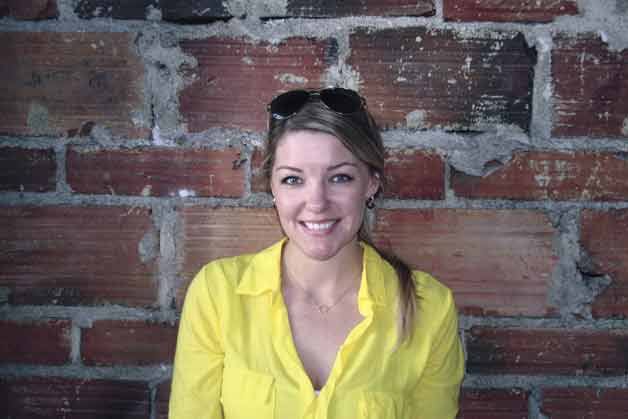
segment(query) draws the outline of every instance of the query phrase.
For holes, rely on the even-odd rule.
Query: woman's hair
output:
[[[276,119],[270,116],[266,145],[264,151],[262,170],[266,180],[270,182],[277,146],[281,138],[288,132],[303,131],[313,131],[334,135],[351,153],[368,167],[371,174],[378,177],[381,186],[376,195],[380,194],[385,180],[384,175],[384,146],[379,130],[373,118],[367,110],[365,105],[357,112],[349,114],[340,114],[330,109],[316,96],[310,96],[309,100],[292,116],[282,119]],[[394,254],[378,249],[373,243],[370,237],[366,217],[364,217],[358,233],[358,239],[368,244],[377,250],[384,259],[389,262],[396,272],[399,280],[399,315],[400,343],[409,338],[414,326],[416,311],[416,289],[410,267]]]

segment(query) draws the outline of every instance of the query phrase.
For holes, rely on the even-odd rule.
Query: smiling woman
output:
[[[352,90],[336,88],[317,91],[290,91],[275,98],[269,106],[270,118],[264,165],[278,216],[286,238],[259,253],[218,260],[207,264],[190,285],[182,313],[174,368],[169,418],[364,418],[454,418],[457,412],[459,388],[464,372],[464,360],[457,332],[457,314],[450,290],[426,273],[413,271],[397,258],[378,251],[369,240],[365,213],[373,208],[383,182],[384,148],[376,124],[366,108],[366,101]]]

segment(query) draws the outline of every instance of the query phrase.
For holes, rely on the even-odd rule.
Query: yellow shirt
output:
[[[228,258],[207,264],[190,284],[181,317],[174,367],[169,412],[169,419],[257,419],[390,418],[453,419],[457,413],[459,388],[464,372],[464,358],[457,331],[457,315],[451,291],[426,273],[414,272],[418,296],[417,323],[412,339],[397,347],[397,299],[398,283],[395,271],[373,248],[364,244],[363,269],[358,297],[358,307],[363,319],[350,333],[339,350],[327,382],[317,397],[299,358],[292,339],[287,312],[282,296],[280,274],[282,241],[259,253]]]

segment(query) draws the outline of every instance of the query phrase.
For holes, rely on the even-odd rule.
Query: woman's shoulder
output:
[[[453,304],[453,297],[451,289],[427,272],[416,270],[412,272],[416,288],[417,296],[421,304],[425,304],[442,306],[444,305]]]

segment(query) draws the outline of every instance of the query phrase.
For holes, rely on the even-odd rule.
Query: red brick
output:
[[[0,0],[0,17],[5,16],[10,16],[19,20],[37,20],[58,18],[59,14],[56,0]]]
[[[552,57],[552,74],[554,85],[554,120],[553,135],[561,137],[579,136],[596,137],[628,137],[628,78],[624,76],[628,73],[628,50],[613,51],[596,35],[590,34],[572,38],[562,35],[555,39]]]
[[[377,214],[377,223],[373,232],[375,243],[383,249],[391,250],[416,269],[428,272],[451,287],[454,291],[458,307],[465,313],[478,315],[533,316],[555,315],[557,309],[548,300],[550,289],[551,276],[558,259],[553,250],[552,241],[556,233],[546,216],[539,212],[526,210],[467,210],[435,209],[405,210],[380,210]]]
[[[54,150],[50,149],[34,150],[36,149],[26,149],[14,147],[4,147],[0,149],[0,165],[3,169],[0,173],[0,190],[35,192],[55,191],[56,187],[56,163]]]
[[[74,379],[55,377],[34,377],[30,378],[4,379],[0,383],[0,394],[7,398],[0,408],[0,416],[15,419],[48,419],[52,418],[95,419],[122,418],[127,419],[150,419],[150,393],[146,383],[131,381],[124,381],[81,379]]]
[[[189,282],[200,269],[207,263],[218,258],[232,256],[259,251],[280,239],[283,235],[274,209],[248,208],[216,208],[186,207],[183,211],[183,266],[183,283],[179,285],[177,293],[177,303],[180,308]]]
[[[333,2],[321,0],[316,1],[308,0],[288,0],[287,5],[288,15],[298,17],[335,17],[367,15],[372,16],[431,16],[435,14],[434,0],[347,0],[340,2]]]
[[[593,301],[592,312],[595,317],[628,317],[628,234],[628,209],[603,211],[584,210],[581,219],[581,244],[589,259],[590,266],[580,267],[592,276],[609,275],[613,282]]]
[[[158,242],[158,236],[148,210],[134,207],[0,207],[0,241],[3,245],[3,250],[0,254],[0,286],[10,288],[9,301],[14,304],[60,304],[65,305],[110,303],[137,306],[150,306],[156,304],[157,286],[154,279]],[[142,262],[139,245],[145,235],[157,235],[155,246],[148,246]],[[151,244],[150,240],[143,243]]]
[[[505,390],[499,389],[463,389],[460,400],[460,409],[457,419],[528,419],[528,400],[529,394],[525,391],[518,389]]]
[[[445,20],[466,21],[488,21],[511,22],[551,22],[557,17],[564,15],[573,15],[578,14],[577,0],[484,0],[480,1],[474,0],[444,0],[443,9]]]
[[[81,344],[81,356],[85,365],[146,365],[164,363],[169,364],[173,362],[176,340],[177,330],[176,326],[137,320],[118,321],[114,320],[94,321],[92,328],[82,329]]]
[[[624,330],[599,331],[595,330],[537,329],[528,330],[518,329],[498,329],[483,327],[474,327],[468,332],[466,341],[468,354],[467,371],[471,373],[486,374],[575,375],[584,375],[605,376],[624,375],[628,370],[628,360],[625,353],[628,343],[628,332]]]
[[[239,159],[239,151],[234,149],[214,150],[155,148],[152,149],[83,151],[70,148],[67,158],[67,182],[75,192],[91,194],[136,195],[149,196],[207,196],[240,197],[244,191],[244,171],[237,163]]]
[[[470,198],[499,198],[521,200],[552,200],[619,201],[628,200],[628,160],[621,158],[609,153],[567,152],[522,152],[515,155],[511,161],[484,177],[471,176],[455,171],[452,176],[452,188],[458,196]]]
[[[0,362],[7,363],[19,363],[61,365],[66,363],[70,360],[71,342],[71,322],[66,320],[55,320],[23,321],[17,322],[5,320],[0,320],[0,334],[4,343],[0,347]]]
[[[127,0],[122,2],[114,0],[81,0],[76,4],[74,12],[82,19],[101,18],[128,19],[145,19],[149,8],[158,9],[159,4],[159,0]]]
[[[361,85],[360,91],[368,99],[369,105],[380,125],[387,127],[394,126],[408,126],[412,128],[442,128],[456,130],[476,129],[493,123],[517,125],[527,131],[530,120],[533,77],[536,54],[535,50],[528,47],[522,34],[507,32],[495,34],[490,38],[477,36],[464,37],[457,31],[420,28],[396,28],[377,31],[370,29],[359,30],[350,36],[351,53],[347,61],[359,74]]]
[[[542,390],[542,405],[541,412],[552,419],[591,419],[595,418],[606,419],[625,419],[628,411],[628,389],[600,388],[579,388],[572,387],[568,388],[547,388]]]
[[[385,170],[386,184],[384,192],[386,197],[404,199],[418,199],[441,200],[445,198],[444,181],[445,167],[442,158],[436,153],[414,150],[390,150],[387,152]]]
[[[155,410],[156,412],[156,419],[168,419],[168,411],[171,385],[171,381],[167,381],[160,383],[157,387],[156,396],[155,400],[156,406]]]
[[[201,40],[186,40],[181,43],[181,47],[185,53],[192,55],[198,62],[198,66],[190,76],[196,80],[183,90],[180,97],[180,108],[190,132],[197,132],[213,127],[241,128],[260,131],[265,129],[267,120],[266,105],[277,93],[297,88],[312,88],[321,87],[324,71],[337,59],[337,44],[330,40],[322,41],[300,38],[292,38],[276,45],[265,42],[253,43],[249,40],[243,39],[210,38]]]
[[[135,35],[128,33],[109,33],[5,32],[0,34],[0,56],[5,57],[0,63],[1,82],[4,87],[0,100],[0,112],[3,116],[0,123],[0,133],[14,135],[60,135],[69,131],[79,130],[86,123],[98,123],[109,128],[115,136],[147,137],[150,132],[150,128],[136,125],[132,116],[134,112],[149,113],[143,96],[144,66],[133,43]]]
[[[263,157],[263,152],[258,147],[252,152],[251,163],[251,192],[262,192],[271,193],[270,188],[267,180],[265,176],[262,171]]]

